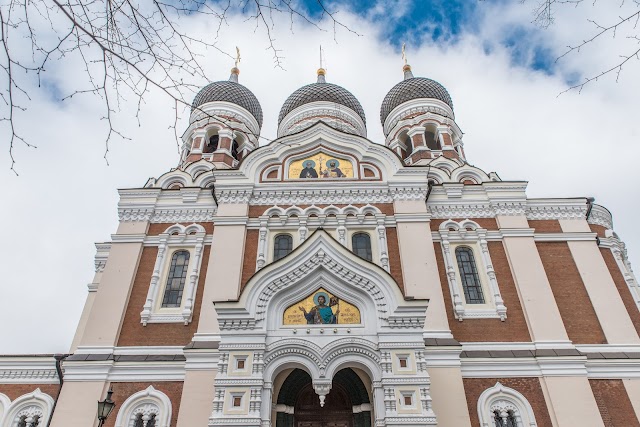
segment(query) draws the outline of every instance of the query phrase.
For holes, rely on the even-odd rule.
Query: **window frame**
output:
[[[145,303],[141,312],[141,323],[145,326],[149,323],[182,323],[186,325],[192,321],[197,287],[199,282],[206,231],[202,225],[194,223],[187,226],[176,224],[167,228],[163,234],[159,234],[158,251],[154,268],[149,286]],[[167,287],[171,264],[174,254],[183,250],[189,252],[189,259],[186,270],[187,274],[182,293],[180,307],[162,307]]]
[[[351,245],[351,250],[355,255],[364,260],[369,262],[373,262],[373,245],[371,236],[369,232],[365,231],[359,230],[352,232],[350,237]],[[369,259],[361,256],[356,251],[354,245],[354,239],[358,236],[366,236],[368,239],[368,251]]]
[[[293,234],[289,232],[280,232],[275,234],[272,240],[271,251],[272,249],[272,262],[278,261],[284,258],[291,253],[294,249],[294,241]],[[289,237],[290,248],[288,252],[284,255],[276,258],[276,245],[280,237]]]
[[[447,279],[451,295],[451,302],[453,306],[454,316],[459,320],[478,318],[498,318],[502,321],[506,320],[507,314],[507,309],[502,298],[488,248],[487,231],[471,220],[465,220],[458,222],[447,220],[440,225],[439,232],[442,252],[446,270],[455,274],[447,274]],[[465,247],[471,250],[474,258],[476,270],[484,297],[484,304],[467,302],[459,265],[457,261],[456,252],[459,247]]]
[[[156,426],[166,426],[170,425],[172,410],[171,402],[168,396],[161,391],[156,389],[151,385],[145,389],[137,392],[127,398],[122,404],[118,411],[115,423],[115,427],[134,427],[136,418],[141,413],[143,417],[155,414]]]
[[[516,422],[516,427],[538,427],[533,410],[528,400],[518,391],[503,385],[498,381],[495,386],[489,388],[483,391],[480,396],[477,403],[478,418],[482,426],[491,427],[495,427],[495,412],[512,412]]]

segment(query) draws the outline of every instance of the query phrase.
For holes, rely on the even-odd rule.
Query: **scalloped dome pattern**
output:
[[[298,107],[312,102],[321,101],[331,102],[345,106],[351,109],[358,114],[366,125],[366,120],[364,110],[359,102],[352,93],[340,86],[330,83],[312,83],[298,89],[291,94],[284,103],[281,109],[278,120],[279,125],[286,115]]]
[[[203,88],[195,97],[192,106],[192,110],[206,103],[211,102],[220,101],[233,103],[249,111],[257,121],[260,128],[262,127],[263,118],[263,114],[261,106],[255,95],[246,87],[238,83],[231,81],[220,81],[211,83]]]
[[[451,97],[445,87],[436,81],[426,78],[418,77],[404,80],[397,84],[388,92],[383,101],[380,112],[381,123],[384,125],[386,119],[393,109],[405,102],[415,99],[424,98],[428,98],[437,99],[449,105],[453,110],[453,105]]]

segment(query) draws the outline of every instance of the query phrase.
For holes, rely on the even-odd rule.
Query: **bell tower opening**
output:
[[[311,376],[305,371],[301,369],[294,369],[289,372],[281,386],[277,398],[275,427],[372,427],[372,421],[370,389],[365,386],[362,377],[368,378],[365,373],[358,374],[355,369],[345,368],[336,373],[333,379],[330,393],[326,395],[323,407],[313,386]]]

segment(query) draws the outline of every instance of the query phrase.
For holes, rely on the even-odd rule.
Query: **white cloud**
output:
[[[0,353],[64,352],[68,349],[93,273],[94,241],[106,241],[117,227],[117,188],[141,187],[149,176],[157,176],[177,165],[178,155],[172,131],[167,128],[173,123],[172,103],[153,92],[143,110],[141,128],[133,118],[134,107],[127,105],[119,123],[133,141],[112,141],[108,167],[103,160],[105,123],[100,121],[100,100],[80,97],[67,104],[52,103],[47,94],[36,94],[22,131],[40,147],[36,150],[17,147],[19,178],[10,173],[6,155],[0,162],[0,176],[5,187],[0,218],[4,226],[0,256],[3,268],[0,308],[4,325]],[[427,45],[407,48],[414,75],[431,77],[445,85],[452,95],[458,123],[465,133],[465,148],[470,162],[486,170],[497,172],[505,180],[529,180],[529,197],[566,196],[593,196],[613,212],[616,230],[628,244],[631,261],[640,266],[640,231],[633,222],[640,205],[637,192],[640,125],[637,118],[640,87],[637,64],[631,64],[617,85],[613,78],[605,78],[580,93],[573,92],[556,97],[565,88],[562,76],[550,76],[513,65],[508,51],[498,46],[485,54],[484,41],[498,39],[501,30],[514,23],[526,24],[530,17],[522,5],[485,5],[479,35],[463,34],[454,46]],[[263,136],[275,139],[278,112],[286,97],[298,87],[315,81],[319,43],[325,48],[329,60],[327,80],[346,87],[360,100],[366,112],[369,138],[378,144],[383,141],[378,109],[387,91],[402,78],[402,62],[396,49],[376,38],[383,29],[342,11],[343,19],[364,37],[339,32],[337,45],[332,33],[296,26],[293,36],[288,30],[287,17],[277,17],[276,43],[284,50],[286,71],[274,69],[263,31],[235,16],[223,30],[220,45],[231,51],[236,44],[242,51],[240,82],[255,92],[264,110]],[[585,28],[586,11],[578,11],[539,37],[557,51]],[[560,64],[562,73],[599,70],[605,59],[597,52],[575,55]],[[207,52],[204,61],[214,79],[227,79],[233,61],[215,52]],[[59,66],[49,72],[67,85],[80,78],[80,71]],[[211,27],[209,21],[194,17],[182,23],[201,35]],[[613,49],[617,41],[608,40],[600,49]],[[184,120],[178,125],[179,133],[187,126]]]

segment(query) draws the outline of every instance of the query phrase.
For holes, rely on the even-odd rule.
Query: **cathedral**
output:
[[[608,210],[588,198],[528,198],[526,181],[506,181],[469,163],[449,91],[435,80],[416,76],[406,63],[397,82],[380,83],[391,87],[380,107],[380,123],[368,121],[357,98],[318,69],[316,80],[289,95],[278,115],[277,139],[266,143],[260,134],[264,116],[258,98],[239,82],[239,68],[234,67],[228,80],[207,84],[194,99],[177,167],[137,187],[119,191],[119,226],[109,241],[96,243],[95,275],[68,355],[0,355],[0,427],[377,427],[390,426],[487,427],[640,427],[640,290]],[[383,127],[384,141],[367,140],[367,126]]]

